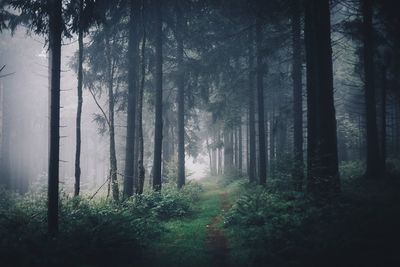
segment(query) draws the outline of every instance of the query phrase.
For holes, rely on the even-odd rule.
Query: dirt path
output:
[[[223,232],[220,228],[221,214],[230,208],[227,198],[227,194],[222,192],[219,196],[220,202],[220,213],[212,218],[211,223],[206,225],[206,249],[210,256],[212,260],[213,266],[218,267],[226,267],[230,266],[229,261],[229,252],[227,240]]]

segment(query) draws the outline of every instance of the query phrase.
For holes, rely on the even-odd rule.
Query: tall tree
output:
[[[138,34],[139,16],[137,1],[135,0],[130,0],[129,3],[130,12],[129,25],[129,33],[127,57],[128,61],[128,100],[127,127],[125,161],[124,183],[123,194],[124,198],[132,196],[134,184],[134,160],[135,138],[136,107],[136,90],[139,84],[138,79],[139,52],[138,48],[139,42]]]
[[[141,81],[138,94],[137,121],[138,119],[137,128],[138,150],[139,155],[138,156],[138,180],[136,190],[136,194],[142,194],[144,185],[145,173],[144,164],[143,159],[144,161],[144,151],[143,128],[143,105],[144,87],[146,71],[145,57],[146,41],[146,23],[144,13],[145,15],[145,0],[142,0],[141,12],[142,28],[142,35],[141,58]]]
[[[61,45],[62,23],[62,0],[53,0],[48,2],[49,14],[49,67],[50,75],[49,79],[50,83],[50,112],[49,157],[48,180],[48,231],[50,235],[56,235],[58,231],[59,189],[59,161],[60,115],[60,81],[61,59]]]
[[[108,95],[108,107],[109,111],[108,115],[109,137],[109,149],[110,171],[110,178],[112,193],[112,197],[115,202],[119,202],[119,189],[117,177],[117,160],[116,156],[115,133],[114,104],[115,100],[114,93],[114,85],[115,67],[115,62],[112,57],[112,46],[110,38],[111,30],[110,25],[110,21],[106,21],[104,24],[105,38],[105,48],[106,74],[106,79]]]
[[[162,137],[163,121],[162,112],[163,76],[163,71],[162,67],[163,63],[163,54],[162,47],[163,43],[162,36],[162,0],[156,0],[155,3],[155,47],[156,53],[155,80],[156,84],[155,107],[155,123],[154,146],[153,175],[153,189],[157,191],[161,191],[162,152]]]
[[[177,51],[177,64],[178,72],[176,84],[178,89],[177,103],[178,103],[178,143],[178,182],[177,186],[180,188],[185,185],[185,115],[185,98],[184,69],[183,62],[184,46],[183,42],[184,20],[183,16],[182,5],[179,0],[176,0],[176,29]]]
[[[372,5],[372,0],[361,1],[361,5],[363,21],[363,41],[364,75],[365,85],[364,83],[366,110],[366,125],[367,157],[366,164],[367,162],[366,177],[371,178],[377,178],[380,172],[380,163],[379,146],[377,125],[376,112],[374,76],[373,43],[373,33],[372,18],[373,14]]]
[[[309,192],[319,196],[327,197],[340,191],[340,184],[338,166],[336,124],[333,90],[332,53],[330,33],[331,29],[330,22],[330,11],[329,0],[307,0],[305,3],[305,29],[306,49],[307,71],[307,88],[308,142],[308,156],[307,160],[308,164],[307,188]]]
[[[77,107],[76,124],[76,140],[75,163],[75,175],[74,196],[78,196],[80,191],[80,187],[81,169],[80,165],[81,151],[81,122],[83,99],[82,93],[83,85],[83,38],[84,32],[83,23],[83,16],[84,0],[79,0],[78,23],[78,70],[77,77],[78,81],[77,85],[78,103]]]
[[[249,114],[249,122],[248,120],[249,128],[249,160],[248,173],[250,182],[256,182],[256,146],[255,113],[255,101],[254,78],[254,27],[250,27],[249,31],[248,62],[248,77],[249,97],[248,95],[249,106],[248,110]]]
[[[295,188],[299,191],[302,187],[302,182],[304,178],[303,148],[303,121],[302,98],[302,66],[301,43],[301,36],[300,1],[292,1],[292,17],[291,19],[292,35],[293,64],[292,68],[293,90],[293,111],[294,131],[293,135],[294,139],[294,143],[293,147],[294,151],[293,160],[293,171],[292,176],[295,184]]]
[[[258,125],[259,139],[258,137],[259,145],[259,182],[262,186],[266,184],[267,174],[267,164],[266,145],[265,136],[264,103],[263,73],[264,72],[263,63],[262,41],[263,33],[261,16],[260,12],[257,12],[256,23],[256,57],[257,59],[256,64],[257,72],[257,89],[258,111]]]

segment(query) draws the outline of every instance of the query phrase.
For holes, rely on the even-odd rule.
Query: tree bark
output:
[[[267,176],[266,172],[267,168],[265,136],[264,106],[264,98],[263,77],[263,73],[262,46],[262,26],[261,21],[260,14],[258,14],[256,20],[256,36],[257,70],[257,87],[258,109],[258,118],[259,140],[259,185],[265,185],[266,183]]]
[[[249,40],[248,61],[249,59],[248,65],[249,71],[248,76],[249,82],[248,80],[249,92],[249,111],[248,109],[249,115],[249,152],[248,169],[249,181],[252,183],[256,182],[256,140],[255,117],[255,105],[254,70],[254,29],[252,26],[249,30]]]
[[[302,97],[302,75],[301,34],[300,3],[297,1],[293,1],[292,22],[291,20],[292,32],[293,65],[292,71],[293,87],[293,109],[294,131],[293,135],[294,139],[293,171],[292,176],[294,183],[295,190],[301,190],[304,177],[303,141],[303,120]]]
[[[75,165],[75,177],[74,196],[78,196],[80,192],[80,187],[81,169],[80,165],[81,151],[81,120],[83,100],[82,92],[83,86],[83,27],[82,23],[83,9],[83,4],[84,0],[79,0],[79,12],[78,47],[78,81],[77,88],[78,100],[76,122],[76,142]]]
[[[329,0],[307,0],[305,8],[306,12],[305,28],[306,46],[307,71],[308,133],[308,164],[307,187],[308,191],[316,196],[326,198],[340,191],[340,184],[338,168],[336,125],[335,111],[333,93],[332,54],[330,34],[330,13]]]
[[[49,78],[50,82],[50,98],[50,112],[49,157],[48,180],[48,212],[47,216],[48,222],[48,233],[52,236],[57,235],[58,231],[59,192],[59,160],[60,112],[60,81],[61,59],[61,44],[62,24],[61,15],[62,5],[61,0],[53,0],[49,2],[49,50],[49,65],[51,73]]]
[[[144,151],[143,128],[143,103],[144,87],[146,71],[145,70],[146,66],[145,65],[145,60],[146,38],[146,27],[144,15],[145,1],[143,0],[142,3],[141,16],[143,27],[143,32],[141,52],[141,61],[142,59],[141,66],[141,82],[138,95],[138,112],[137,116],[138,120],[138,130],[137,128],[138,140],[138,184],[136,190],[136,194],[142,194],[144,185],[145,174],[144,161]]]
[[[386,129],[386,124],[387,126],[386,119],[387,115],[386,110],[387,84],[387,80],[386,67],[385,65],[383,68],[382,66],[382,81],[381,96],[382,104],[381,102],[382,123],[381,128],[382,133],[381,158],[381,170],[382,174],[386,173],[386,145],[386,134],[387,136]]]
[[[184,103],[185,96],[184,87],[184,71],[183,60],[184,48],[183,39],[184,21],[181,7],[177,0],[176,10],[177,22],[176,32],[177,46],[177,62],[178,74],[177,78],[178,98],[178,162],[178,183],[177,185],[179,189],[185,185],[185,129],[184,116],[185,112]]]
[[[138,67],[139,63],[138,46],[139,42],[138,39],[138,9],[135,0],[130,0],[130,11],[129,32],[127,56],[128,60],[128,83],[127,130],[126,141],[124,181],[123,196],[125,198],[132,196],[134,183],[134,171],[135,133],[136,109],[136,97],[138,82]]]
[[[162,82],[163,76],[162,63],[163,65],[162,42],[162,1],[158,0],[155,4],[155,12],[156,22],[155,20],[156,29],[155,36],[156,40],[155,44],[156,56],[156,69],[155,78],[156,82],[155,111],[155,125],[154,148],[153,173],[153,189],[157,191],[161,190],[161,186],[162,144],[162,130],[163,126],[162,117],[162,102],[163,86]]]
[[[380,171],[379,144],[378,137],[376,113],[376,106],[374,78],[373,46],[372,5],[372,0],[363,0],[361,4],[363,20],[363,35],[364,55],[363,53],[364,61],[365,96],[366,106],[366,137],[367,145],[366,178],[378,178]]]
[[[115,142],[115,135],[114,112],[114,92],[113,88],[114,72],[115,67],[112,58],[111,46],[110,42],[109,29],[107,24],[106,27],[106,34],[105,41],[106,45],[105,50],[107,63],[107,86],[108,94],[109,116],[108,115],[109,123],[109,142],[110,178],[113,201],[118,202],[119,200],[119,190],[117,176],[117,164]]]
[[[233,168],[233,134],[231,130],[226,127],[225,126],[224,133],[224,173],[225,175],[229,175],[231,172]]]
[[[238,147],[239,145],[238,152],[238,169],[240,174],[242,174],[242,170],[243,168],[242,164],[243,158],[243,153],[242,132],[242,119],[240,116],[239,120],[240,119],[238,131]]]

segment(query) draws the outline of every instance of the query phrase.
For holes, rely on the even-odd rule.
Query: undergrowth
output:
[[[66,194],[60,194],[60,231],[56,239],[50,238],[46,233],[46,216],[47,212],[45,192],[33,192],[23,196],[11,193],[4,190],[0,191],[0,261],[3,266],[123,266],[141,263],[144,252],[153,243],[157,241],[164,230],[160,222],[188,216],[193,212],[194,204],[202,190],[200,186],[194,183],[189,183],[184,189],[179,191],[171,187],[165,187],[161,193],[155,192],[147,192],[140,196],[135,196],[120,204],[114,204],[107,199],[101,198],[90,200],[84,197],[74,199]]]
[[[360,163],[354,162],[341,166],[343,187],[341,195],[329,202],[322,202],[309,196],[305,193],[288,190],[282,190],[277,177],[273,180],[272,185],[266,188],[246,183],[238,183],[240,188],[232,207],[224,216],[224,227],[229,237],[230,242],[233,266],[400,266],[400,258],[396,251],[400,231],[398,227],[400,223],[400,197],[398,193],[400,185],[397,179],[385,180],[365,181],[361,175],[363,167]]]

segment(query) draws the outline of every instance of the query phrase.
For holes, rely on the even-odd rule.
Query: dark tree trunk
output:
[[[239,155],[238,150],[238,128],[236,127],[235,126],[233,135],[234,143],[233,141],[234,147],[234,163],[235,169],[238,169],[239,165],[238,164],[238,153]]]
[[[382,133],[381,154],[381,171],[384,175],[386,171],[386,134],[387,136],[386,129],[386,114],[386,102],[387,92],[386,94],[387,88],[387,78],[386,69],[385,65],[382,69],[382,81],[381,96],[382,104],[381,102],[382,123],[381,128]]]
[[[178,108],[178,156],[178,182],[177,186],[180,188],[185,185],[185,130],[184,115],[185,111],[184,104],[185,95],[184,88],[184,77],[183,54],[184,52],[183,39],[184,21],[181,7],[178,2],[176,6],[177,24],[176,31],[177,47],[177,65],[178,71],[177,82],[178,94],[177,98]]]
[[[300,17],[301,13],[300,8],[300,3],[297,1],[293,1],[292,22],[292,32],[293,66],[292,70],[293,88],[293,109],[294,131],[293,135],[294,139],[293,171],[292,176],[296,190],[301,190],[304,177],[303,141],[303,121],[302,98],[302,66],[301,57],[302,59],[301,50],[301,21]]]
[[[379,147],[377,125],[376,116],[374,74],[373,51],[373,39],[372,16],[372,0],[361,1],[362,14],[363,18],[363,30],[364,38],[363,42],[364,48],[364,69],[365,89],[366,111],[366,123],[367,159],[366,177],[371,178],[378,178],[380,171]]]
[[[10,189],[11,185],[10,174],[10,120],[9,107],[10,101],[8,101],[8,91],[4,87],[1,81],[0,82],[1,108],[1,131],[0,135],[1,139],[0,149],[0,184],[4,186],[5,189]]]
[[[80,185],[81,169],[80,165],[81,151],[81,120],[83,99],[82,95],[83,83],[83,30],[82,22],[83,10],[83,0],[79,0],[79,21],[78,44],[78,83],[77,88],[78,100],[76,122],[76,142],[75,165],[75,177],[74,196],[78,196],[80,192]]]
[[[161,10],[162,1],[158,0],[155,4],[155,22],[156,28],[155,35],[156,43],[155,41],[156,55],[156,63],[155,78],[156,82],[155,111],[155,125],[154,148],[153,173],[153,189],[157,191],[161,190],[162,152],[162,130],[163,126],[162,107],[162,102],[163,86],[162,82],[163,76],[162,63],[163,65],[162,42],[162,8]]]
[[[61,42],[62,26],[61,13],[62,5],[61,0],[49,1],[49,8],[50,12],[49,17],[49,67],[51,72],[50,79],[50,118],[49,153],[48,184],[48,231],[50,235],[55,236],[58,232],[58,221],[59,199],[59,151],[60,119],[60,79],[61,57]]]
[[[340,191],[340,184],[338,168],[336,125],[333,91],[332,56],[330,33],[330,13],[329,0],[308,0],[305,7],[306,13],[305,29],[307,69],[308,131],[308,177],[307,188],[309,192],[317,196],[328,197]]]
[[[139,63],[138,46],[139,42],[138,33],[138,7],[135,3],[135,0],[130,0],[130,12],[129,33],[127,57],[128,59],[128,93],[127,130],[126,141],[124,182],[123,195],[124,199],[133,195],[134,176],[134,161],[135,141],[136,99],[136,95],[138,83],[138,67]]]
[[[243,151],[242,134],[242,118],[240,117],[239,127],[238,131],[238,147],[239,145],[238,152],[238,169],[240,174],[242,174],[242,170],[243,168],[242,164],[243,160]]]
[[[137,117],[138,121],[137,125],[138,125],[137,131],[138,145],[138,165],[137,163],[138,169],[138,182],[136,190],[137,195],[143,193],[145,174],[144,161],[144,151],[143,128],[143,103],[144,87],[146,71],[145,60],[146,36],[146,27],[144,14],[145,2],[144,0],[142,2],[141,16],[143,28],[143,32],[141,52],[141,82],[138,94],[138,108],[137,106],[138,112]]]
[[[263,64],[262,39],[262,27],[260,15],[259,13],[256,22],[256,34],[257,72],[257,87],[258,109],[258,118],[259,140],[259,183],[264,186],[266,183],[267,176],[266,172],[267,168],[266,151],[265,131],[264,108],[264,100],[263,77]]]
[[[248,169],[249,181],[253,183],[256,182],[256,140],[255,117],[255,105],[254,70],[254,29],[252,26],[249,30],[249,44],[248,57],[249,63],[248,61],[249,74],[248,72],[249,78],[249,100],[249,152]]]
[[[224,131],[224,173],[225,175],[229,175],[231,172],[233,168],[233,134],[231,130],[227,128],[225,128]]]
[[[218,150],[218,175],[221,175],[223,173],[222,162],[222,149],[219,145]],[[221,136],[219,128],[217,133],[218,139],[218,144],[222,143],[221,142]]]

